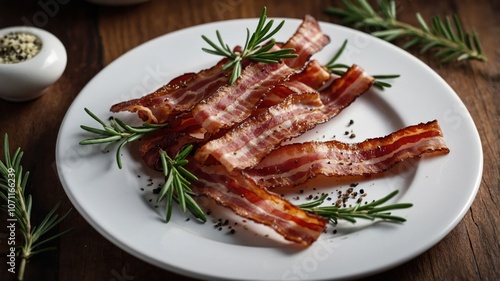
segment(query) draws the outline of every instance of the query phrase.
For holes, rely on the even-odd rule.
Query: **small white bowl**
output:
[[[44,30],[38,28],[25,26],[18,26],[0,29],[0,37],[11,32],[31,33],[41,39],[42,45],[40,52],[32,58],[22,62],[11,64],[4,64],[0,63],[0,98],[11,101],[21,102],[31,100],[39,97],[44,94],[46,89],[60,78],[65,69],[67,62],[67,55],[66,50],[60,40],[52,34]]]

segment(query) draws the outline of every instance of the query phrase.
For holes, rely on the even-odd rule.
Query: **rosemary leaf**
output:
[[[402,48],[404,49],[408,49],[420,43],[421,43],[421,39],[417,37],[413,38],[409,40],[404,44],[403,44]]]
[[[458,38],[458,42],[459,41],[463,42],[464,38],[464,33],[462,28],[461,23],[457,15],[453,15],[453,19],[456,31],[457,31]]]
[[[194,215],[197,218],[204,222],[208,221],[207,220],[205,215],[202,209],[201,208],[191,196],[187,196],[186,199],[186,204],[190,213]]]
[[[173,176],[171,175],[172,171],[172,169],[170,169],[169,168],[168,173],[165,174],[166,180],[164,184],[164,187],[161,189],[159,194],[157,198],[157,203],[161,202],[165,197],[170,188],[172,188]],[[162,162],[163,164],[163,159]]]
[[[425,32],[430,33],[430,30],[428,26],[427,25],[427,24],[423,18],[420,13],[416,13],[416,17],[418,21],[422,27]]]
[[[452,41],[457,41],[457,38],[455,32],[452,27],[451,25],[451,21],[449,17],[447,15],[445,25],[446,30],[450,36]]]
[[[330,68],[334,66],[335,64],[335,63],[340,56],[342,54],[346,47],[348,42],[347,38],[346,40],[344,40],[340,48],[339,49],[332,58],[326,65],[327,68]]]

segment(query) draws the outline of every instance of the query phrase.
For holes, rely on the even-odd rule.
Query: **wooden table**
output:
[[[39,1],[52,3],[44,7],[36,1],[1,1],[0,28],[28,24],[39,26],[56,35],[67,46],[68,64],[64,74],[40,99],[23,103],[13,103],[0,100],[0,132],[9,134],[12,145],[25,149],[24,167],[31,172],[29,192],[33,195],[35,220],[49,211],[56,202],[62,201],[61,211],[72,207],[61,186],[55,167],[55,145],[59,126],[68,108],[76,96],[89,80],[107,65],[127,51],[155,37],[187,27],[214,21],[258,16],[263,6],[268,6],[268,16],[302,18],[307,12],[322,21],[338,23],[338,18],[326,15],[323,11],[328,6],[339,5],[338,1],[243,1],[225,0],[203,1],[168,1],[158,0],[135,6],[110,8],[93,5],[83,1]],[[446,16],[456,12],[467,28],[475,27],[480,36],[488,62],[468,61],[441,65],[431,54],[419,55],[417,50],[411,51],[441,75],[458,94],[472,115],[481,137],[484,154],[484,171],[480,189],[474,202],[462,221],[442,241],[420,256],[400,266],[363,280],[496,280],[500,278],[499,212],[500,196],[500,145],[499,136],[500,120],[498,95],[500,87],[500,6],[497,0],[437,1],[433,0],[415,1],[402,0],[397,2],[399,19],[416,25],[415,12],[420,12],[427,20],[432,15]],[[72,227],[77,229],[53,243],[59,249],[34,257],[28,265],[25,280],[193,280],[155,267],[125,252],[99,234],[74,210],[59,228],[64,229]],[[13,275],[0,269],[0,280],[13,280]],[[5,268],[6,257],[3,253],[0,257],[1,268]],[[0,237],[4,251],[6,234]]]

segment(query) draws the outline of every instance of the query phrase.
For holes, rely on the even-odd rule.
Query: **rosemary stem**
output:
[[[20,268],[19,266],[19,271],[18,275],[17,280],[20,281],[24,280],[24,274],[26,266],[27,260],[27,258],[23,255],[21,259]]]
[[[17,280],[23,280],[27,261],[31,254],[32,238],[31,227],[31,223],[30,216],[27,211],[26,205],[23,194],[22,187],[20,181],[16,181],[16,190],[18,202],[20,206],[22,218],[26,229],[24,245],[21,249],[21,261],[20,265]]]

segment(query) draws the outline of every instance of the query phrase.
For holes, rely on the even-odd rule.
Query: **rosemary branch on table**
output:
[[[340,208],[336,206],[321,206],[328,195],[324,193],[319,199],[299,205],[298,206],[302,209],[308,212],[313,213],[326,218],[333,224],[337,224],[340,219],[355,223],[357,219],[366,219],[370,220],[381,219],[390,222],[404,222],[407,220],[402,217],[392,215],[389,211],[399,209],[409,208],[414,205],[410,203],[400,203],[382,206],[385,203],[397,195],[399,191],[395,190],[386,196],[367,204],[362,205],[361,202],[352,207]]]
[[[271,29],[275,21],[271,20],[266,23],[267,18],[266,13],[266,7],[264,7],[255,30],[251,35],[248,27],[245,44],[241,52],[235,52],[224,42],[218,30],[216,32],[219,45],[218,45],[202,34],[203,40],[209,44],[213,49],[202,48],[202,50],[208,53],[225,57],[231,59],[223,66],[223,70],[228,70],[233,69],[229,80],[229,84],[233,84],[240,75],[241,77],[242,65],[242,60],[247,59],[258,62],[275,63],[285,58],[293,58],[299,56],[292,53],[296,50],[292,48],[286,48],[274,51],[271,50],[275,44],[275,40],[272,37],[281,29],[284,24],[284,20],[280,22],[277,27],[272,30]],[[263,43],[268,40],[270,41],[263,44]]]
[[[26,194],[26,188],[29,176],[29,171],[24,172],[21,164],[21,160],[23,156],[23,152],[19,147],[11,156],[9,143],[7,134],[4,135],[4,162],[0,160],[0,198],[6,202],[0,208],[7,212],[9,226],[10,225],[15,227],[9,231],[13,233],[20,233],[22,236],[22,240],[9,240],[8,244],[17,248],[16,255],[21,261],[17,270],[17,280],[23,280],[26,267],[28,260],[35,255],[47,251],[55,249],[55,247],[49,247],[45,244],[71,231],[71,229],[66,230],[53,235],[46,235],[51,230],[67,217],[71,210],[60,216],[56,213],[61,203],[57,203],[45,217],[37,226],[33,225],[31,214],[33,203],[32,195]],[[13,237],[11,233],[10,237]]]
[[[323,65],[333,73],[339,75],[343,75],[349,67],[348,65],[340,63],[336,63],[337,59],[341,56],[347,45],[348,41],[346,38],[343,43],[339,49],[334,55],[330,61],[327,64]],[[398,78],[401,75],[397,74],[385,74],[383,75],[372,75],[373,78],[375,78],[374,86],[381,89],[387,88],[392,86],[389,82],[381,80]]]
[[[455,14],[451,19],[447,16],[444,20],[435,16],[431,18],[430,26],[419,13],[415,14],[420,26],[419,28],[397,20],[396,5],[394,0],[379,0],[378,12],[371,6],[367,0],[342,0],[343,7],[328,7],[325,12],[341,17],[341,23],[351,25],[351,24],[356,28],[374,28],[379,30],[371,32],[371,34],[387,41],[392,41],[398,38],[403,38],[408,39],[402,48],[407,49],[414,46],[420,46],[420,53],[424,53],[430,49],[435,49],[434,55],[442,62],[458,61],[468,59],[486,61],[487,59],[482,50],[478,35],[474,30],[472,34],[464,32],[462,24]]]

